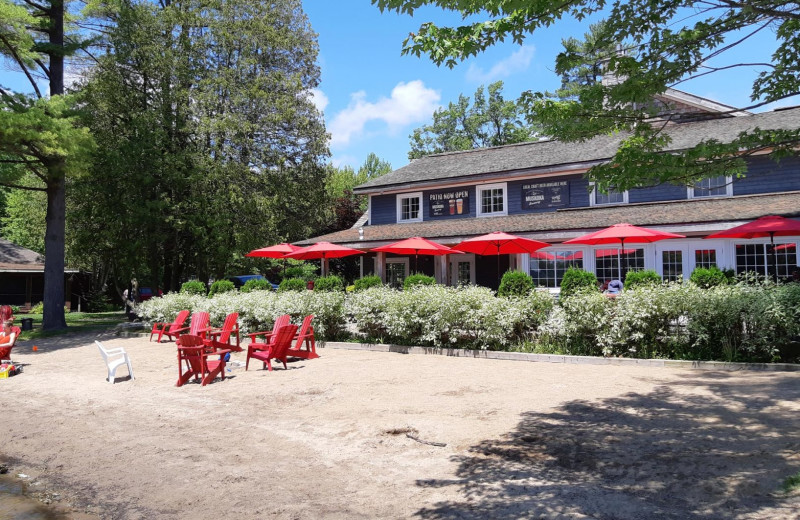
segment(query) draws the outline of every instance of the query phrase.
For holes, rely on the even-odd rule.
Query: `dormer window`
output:
[[[592,184],[593,187],[590,196],[590,206],[621,204],[628,204],[628,191],[618,191],[610,188],[607,193],[602,193]]]
[[[422,204],[421,206],[422,194],[420,191],[415,193],[401,194],[397,196],[397,222],[420,222],[423,220],[422,215]]]
[[[733,196],[732,183],[732,176],[718,176],[701,180],[693,186],[688,188],[688,199],[727,196]]]
[[[507,187],[506,183],[478,186],[478,198],[479,202],[477,216],[499,216],[508,214],[507,205]]]

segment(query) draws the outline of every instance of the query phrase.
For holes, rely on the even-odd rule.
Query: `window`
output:
[[[500,184],[486,185],[477,187],[479,200],[478,209],[478,216],[507,215],[506,183]]]
[[[794,270],[798,269],[795,243],[775,244],[774,258],[772,256],[772,248],[770,244],[735,244],[736,258],[736,274],[753,271],[766,276],[772,276],[775,272],[775,265],[777,269],[777,276],[781,278],[787,278],[792,276]]]
[[[682,250],[677,250],[673,251],[662,251],[662,276],[665,281],[677,281],[683,279],[683,267]]]
[[[397,222],[422,222],[422,207],[421,205],[422,195],[421,191],[416,193],[403,194],[397,195]]]
[[[723,196],[730,196],[733,194],[732,187],[732,176],[718,176],[712,178],[704,179],[700,181],[693,186],[688,188],[688,198],[699,198]]]
[[[601,192],[592,184],[593,188],[590,194],[590,206],[617,204],[623,204],[628,203],[628,191],[618,191],[611,189],[606,193]]]
[[[402,288],[404,280],[407,276],[408,268],[408,258],[393,258],[391,259],[386,259],[386,281],[388,285],[397,288]]]
[[[550,252],[538,251],[530,255],[530,274],[534,281],[537,287],[552,288],[556,288],[560,287],[563,276],[567,269],[571,267],[583,269],[583,253],[580,251],[564,251]]]
[[[623,281],[628,270],[640,270],[644,269],[644,249],[627,248],[623,250],[617,249],[601,249],[595,250],[595,270],[597,278],[602,282],[618,279]],[[621,262],[621,275],[619,268]]]
[[[695,250],[695,266],[703,268],[717,267],[717,261],[716,250],[711,249],[709,250]]]

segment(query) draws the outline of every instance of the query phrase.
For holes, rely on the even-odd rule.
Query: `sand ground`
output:
[[[233,367],[225,381],[176,387],[177,367],[175,345],[150,343],[145,338],[76,335],[47,340],[19,345],[13,359],[26,365],[23,374],[0,382],[6,413],[0,429],[0,449],[13,474],[23,472],[38,489],[58,491],[61,505],[75,518],[153,519],[206,518],[588,518],[611,519],[691,518],[792,519],[800,518],[800,497],[777,494],[782,480],[800,470],[800,373],[716,372],[654,368],[552,364],[324,349],[320,359],[290,363],[288,370],[266,371]],[[105,383],[105,367],[92,341],[99,338],[109,347],[124,347],[132,357],[136,379]],[[421,443],[406,436],[408,430],[422,441],[446,443],[444,447]]]

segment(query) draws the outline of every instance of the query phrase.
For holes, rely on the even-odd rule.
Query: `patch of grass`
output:
[[[67,325],[66,329],[55,331],[44,331],[41,329],[42,325],[42,314],[34,314],[18,315],[15,321],[17,326],[21,326],[21,320],[25,318],[33,318],[33,331],[23,331],[20,336],[20,340],[26,340],[43,338],[56,336],[68,333],[81,332],[111,328],[120,323],[128,321],[123,311],[115,311],[100,313],[74,312],[65,314],[65,318]]]
[[[782,487],[783,491],[787,493],[800,489],[800,471],[798,473],[789,477],[784,480]]]

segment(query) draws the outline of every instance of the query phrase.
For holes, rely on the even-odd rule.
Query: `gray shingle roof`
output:
[[[490,174],[517,172],[570,165],[589,165],[612,158],[623,137],[619,135],[597,137],[581,143],[568,143],[557,141],[541,141],[465,151],[437,154],[414,160],[408,165],[354,188],[355,193],[371,193],[404,185],[442,180],[466,180],[470,177]],[[747,116],[708,120],[670,126],[665,130],[672,138],[671,150],[687,149],[710,137],[722,142],[730,142],[742,132],[758,127],[762,129],[800,129],[800,108],[792,108]]]
[[[614,224],[625,222],[640,226],[667,226],[753,220],[764,215],[778,215],[786,217],[800,217],[800,191],[782,193],[622,205],[607,207],[594,207],[486,218],[470,218],[427,221],[419,223],[390,224],[364,227],[364,241],[359,242],[358,229],[349,229],[302,241],[297,245],[307,245],[320,241],[327,241],[359,247],[364,242],[391,241],[417,236],[433,239],[479,235],[495,231],[514,233],[551,232],[566,237],[570,231],[602,229]]]
[[[35,252],[17,245],[7,240],[0,238],[0,270],[42,270],[44,266],[44,257]]]

